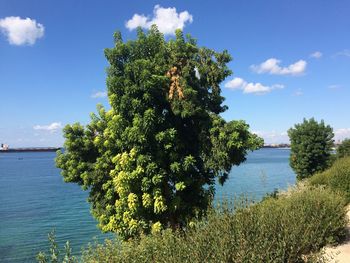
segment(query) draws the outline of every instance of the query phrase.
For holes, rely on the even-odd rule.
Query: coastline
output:
[[[58,150],[63,149],[60,147],[33,147],[31,148],[17,148],[2,150],[0,150],[0,153],[5,153],[22,152],[56,152]]]

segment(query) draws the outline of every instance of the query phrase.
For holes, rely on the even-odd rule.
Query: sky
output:
[[[90,112],[96,111],[96,104],[108,105],[106,94],[106,69],[108,65],[103,53],[104,48],[113,47],[113,33],[117,30],[121,31],[124,40],[135,39],[137,25],[147,30],[152,24],[157,24],[167,40],[173,37],[178,27],[198,40],[198,44],[218,51],[228,50],[234,60],[228,64],[234,74],[221,83],[222,93],[226,98],[225,103],[229,108],[222,116],[227,120],[243,119],[250,125],[250,129],[265,139],[265,143],[288,143],[287,130],[307,117],[321,120],[333,127],[336,141],[350,136],[350,33],[350,2],[341,0],[335,1],[302,0],[286,1],[275,0],[207,1],[164,1],[62,0],[58,1],[36,0],[0,0],[0,143],[7,143],[10,147],[63,146],[62,127],[77,122],[88,124]]]

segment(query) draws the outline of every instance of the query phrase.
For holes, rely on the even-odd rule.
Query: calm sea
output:
[[[82,247],[93,241],[94,236],[100,241],[112,235],[103,234],[96,228],[96,222],[90,214],[89,205],[86,201],[88,193],[81,190],[78,185],[64,183],[58,169],[54,165],[55,153],[40,152],[38,153],[0,153],[0,262],[35,262],[35,255],[40,251],[46,251],[48,247],[47,238],[47,233],[55,228],[57,241],[61,248],[66,240],[70,240],[74,252],[79,253]],[[241,193],[245,193],[258,198],[268,192],[272,192],[276,188],[283,189],[295,183],[295,176],[288,164],[289,150],[285,149],[262,149],[249,154],[247,161],[240,166],[233,168],[229,179],[223,187],[217,187],[217,199],[230,198]]]

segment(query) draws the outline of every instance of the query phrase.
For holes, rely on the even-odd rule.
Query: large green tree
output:
[[[297,124],[292,128],[287,131],[290,139],[291,147],[290,164],[296,174],[298,179],[302,179],[310,177],[314,173],[322,171],[329,167],[331,160],[331,156],[333,144],[334,143],[333,138],[334,137],[333,130],[329,125],[325,125],[323,120],[319,123],[313,118],[308,120],[304,119],[303,123]]]
[[[136,40],[123,42],[120,33],[115,33],[115,46],[105,50],[105,55],[110,65],[107,71],[108,96],[111,108],[107,110],[98,105],[98,114],[92,114],[90,123],[84,127],[78,123],[64,127],[65,151],[59,152],[56,161],[66,182],[75,182],[90,191],[89,200],[92,206],[92,213],[98,219],[100,228],[104,231],[113,231],[126,239],[142,233],[159,230],[167,227],[177,228],[183,226],[196,216],[201,216],[210,204],[213,194],[213,186],[217,177],[223,184],[232,166],[243,162],[248,151],[262,147],[262,139],[249,132],[249,126],[243,121],[233,121],[227,122],[219,115],[228,108],[222,105],[223,101],[219,84],[231,73],[226,64],[232,59],[226,51],[219,53],[207,48],[197,46],[196,41],[187,35],[185,39],[181,31],[176,31],[176,38],[166,41],[154,25],[146,34],[139,28]]]

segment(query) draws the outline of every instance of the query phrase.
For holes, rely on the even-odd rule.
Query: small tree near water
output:
[[[136,40],[123,42],[120,33],[115,33],[115,46],[104,51],[109,64],[107,82],[110,109],[106,110],[102,106],[98,106],[98,114],[92,114],[90,123],[84,127],[78,123],[64,127],[65,151],[59,152],[56,160],[57,166],[61,169],[65,181],[77,183],[90,192],[89,199],[93,214],[97,219],[102,230],[115,232],[124,239],[168,227],[177,228],[183,226],[194,217],[201,216],[210,204],[213,194],[213,186],[217,177],[224,184],[232,165],[238,165],[243,162],[248,151],[254,150],[262,146],[262,139],[249,132],[249,126],[243,121],[225,121],[219,114],[226,110],[227,106],[222,105],[224,99],[221,95],[220,84],[231,73],[226,64],[232,59],[226,51],[219,53],[207,48],[197,46],[196,41],[190,37],[185,38],[180,30],[176,32],[176,38],[166,41],[156,27],[152,27],[147,34],[139,30]]]
[[[345,156],[350,156],[350,139],[348,138],[344,140],[343,140],[341,144],[338,146],[337,151],[337,157],[340,158],[347,157]]]
[[[325,125],[323,119],[319,124],[313,117],[309,120],[304,119],[303,123],[297,124],[292,128],[287,131],[290,139],[291,147],[290,164],[296,174],[298,179],[302,179],[307,178],[314,174],[314,173],[322,171],[329,167],[331,160],[331,154],[334,141],[333,140],[334,135],[333,130],[329,125]]]

